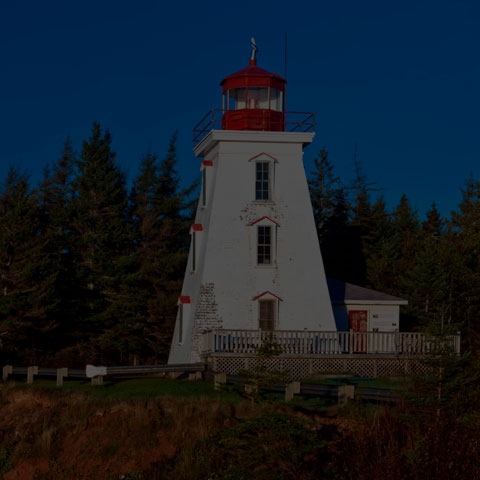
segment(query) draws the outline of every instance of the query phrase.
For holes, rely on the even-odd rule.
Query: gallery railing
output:
[[[282,353],[292,355],[329,355],[364,354],[425,355],[439,348],[439,341],[456,353],[460,354],[460,334],[450,335],[440,340],[434,339],[426,334],[415,332],[377,332],[304,331],[277,330],[273,331],[230,329],[232,330],[213,330],[204,332],[202,342],[202,354],[216,353],[237,354],[256,354],[259,347],[266,342],[271,342],[279,346]]]
[[[269,117],[265,119],[264,128],[256,128],[256,130],[298,132],[313,132],[315,129],[315,114],[312,112],[303,112],[289,111],[283,113],[280,121],[273,120]],[[220,130],[225,129],[223,118],[226,111],[221,109],[212,109],[198,122],[193,129],[193,144],[195,148],[208,134],[212,130]]]

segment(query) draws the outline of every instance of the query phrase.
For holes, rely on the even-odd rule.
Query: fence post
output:
[[[34,375],[38,375],[38,366],[31,366],[27,368],[27,384],[33,384],[33,379]]]
[[[57,371],[57,376],[56,385],[59,386],[63,386],[63,378],[68,376],[68,368],[58,368]]]
[[[354,385],[339,385],[338,388],[338,406],[342,406],[346,405],[349,399],[354,399],[354,395],[355,387]]]
[[[214,390],[221,390],[222,386],[222,385],[226,384],[226,374],[224,373],[218,373],[214,375]]]
[[[292,400],[294,395],[295,394],[299,394],[300,392],[300,382],[296,381],[290,383],[286,385],[285,392],[285,401],[287,402]]]
[[[13,368],[11,365],[7,365],[2,367],[2,378],[3,382],[6,382],[8,379],[8,375],[13,373]]]
[[[244,386],[244,392],[250,395],[257,393],[259,389],[258,384],[249,384],[247,382]]]
[[[94,386],[99,386],[103,385],[103,377],[104,376],[100,375],[91,378],[91,385]]]

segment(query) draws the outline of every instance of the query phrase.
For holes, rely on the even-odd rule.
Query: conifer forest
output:
[[[89,138],[76,153],[71,141],[65,141],[62,155],[45,169],[42,181],[33,185],[27,173],[11,167],[6,178],[0,180],[0,353],[2,364],[82,367],[86,364],[131,364],[134,358],[141,363],[161,363],[166,361],[190,242],[189,229],[195,212],[198,183],[183,189],[177,166],[176,134],[172,138],[164,156],[150,152],[142,156],[138,174],[128,187],[126,176],[117,165],[110,132],[95,123]],[[450,218],[442,218],[434,203],[422,219],[404,194],[393,210],[388,210],[381,194],[381,186],[368,181],[358,161],[353,164],[353,179],[339,179],[325,149],[315,157],[313,172],[307,172],[318,235],[327,276],[404,298],[410,303],[401,310],[401,330],[415,331],[433,327],[447,331],[462,331],[462,350],[476,352],[480,344],[480,181],[470,176],[461,187],[462,199],[459,205],[453,206]]]

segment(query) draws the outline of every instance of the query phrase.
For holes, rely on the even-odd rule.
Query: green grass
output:
[[[207,398],[221,401],[231,404],[237,404],[246,400],[243,394],[243,385],[227,385],[220,391],[215,391],[213,387],[213,381],[205,380],[198,380],[192,381],[171,379],[163,377],[147,376],[143,377],[112,377],[104,379],[104,386],[92,386],[89,380],[73,380],[65,381],[63,387],[57,387],[55,380],[37,379],[31,386],[21,381],[16,383],[16,388],[71,392],[82,392],[93,398],[109,400],[150,399],[162,397],[178,397],[188,399],[194,399]],[[405,381],[379,378],[373,379],[356,377],[334,378],[311,380],[305,380],[304,383],[317,383],[333,385],[350,384],[366,387],[392,389],[400,389],[406,386]],[[331,406],[336,404],[336,399],[295,395],[292,401],[286,404],[294,408],[298,407],[318,412],[327,411]],[[255,403],[260,405],[264,404],[285,404],[284,393],[262,392],[260,396],[256,398]]]
[[[104,379],[104,386],[92,386],[89,381],[65,381],[62,387],[56,387],[56,381],[40,379],[35,381],[32,385],[17,382],[15,387],[29,389],[27,388],[50,390],[83,392],[95,398],[118,399],[155,398],[164,396],[188,398],[192,399],[204,397],[221,400],[231,403],[238,403],[242,398],[234,392],[224,391],[214,391],[213,381],[197,380],[192,381],[171,379],[159,377],[150,377],[120,378]]]
[[[353,376],[348,377],[335,377],[320,379],[305,379],[300,381],[304,383],[334,385],[354,385],[360,387],[364,387],[384,389],[392,389],[399,390],[404,388],[409,385],[409,380],[382,378],[365,378]]]

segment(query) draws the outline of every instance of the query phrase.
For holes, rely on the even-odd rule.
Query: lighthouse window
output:
[[[249,87],[247,92],[248,100],[248,108],[255,109],[268,109],[268,88],[262,87]]]
[[[192,272],[195,272],[196,268],[196,238],[195,231],[193,231],[191,240],[192,242]]]
[[[202,172],[202,206],[206,206],[206,168],[204,168]]]
[[[258,226],[257,235],[257,265],[270,265],[272,262],[272,247],[271,226]]]
[[[236,88],[228,90],[228,110],[235,110],[242,109],[246,108],[246,88]]]
[[[270,166],[269,162],[256,162],[256,173],[255,200],[270,200]]]
[[[183,304],[180,303],[179,307],[178,316],[178,343],[180,343],[180,345],[183,341]]]
[[[259,300],[259,329],[269,331],[274,330],[275,320],[275,300]]]
[[[282,101],[283,91],[272,88],[271,90],[270,105],[270,109],[273,110],[278,111],[282,111]]]

